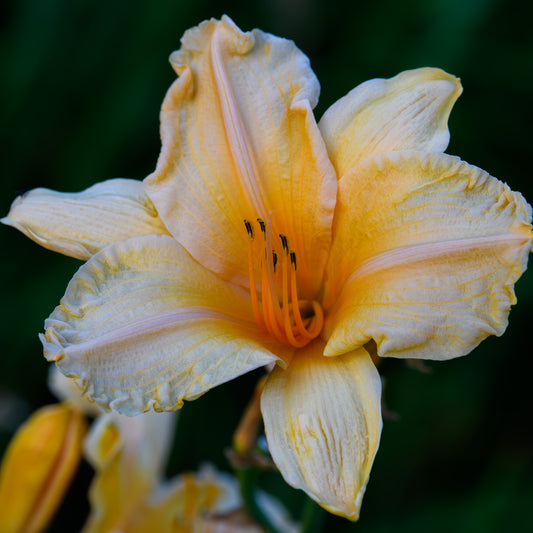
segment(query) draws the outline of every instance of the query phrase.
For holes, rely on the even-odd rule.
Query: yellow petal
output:
[[[0,511],[1,531],[5,533],[35,533],[43,531],[59,505],[81,458],[81,446],[83,437],[86,431],[86,424],[79,410],[73,408],[67,403],[45,407],[34,413],[18,432],[10,444],[3,461],[0,476]]]
[[[175,418],[175,413],[155,413],[151,412],[134,417],[126,417],[113,413],[100,417],[93,426],[86,442],[86,454],[97,472],[89,492],[91,512],[83,533],[92,533],[114,531],[133,531],[133,525],[143,513],[143,507],[159,483],[173,433]],[[157,512],[152,518],[157,518]]]
[[[171,56],[171,63],[180,77],[167,92],[161,114],[162,151],[155,172],[145,180],[148,193],[173,236],[202,264],[224,278],[248,287],[247,235],[243,221],[265,218],[273,211],[274,234],[285,233],[298,253],[301,290],[308,294],[317,291],[330,242],[330,233],[336,190],[336,178],[311,111],[318,97],[319,86],[305,55],[291,42],[257,30],[243,34],[227,16],[222,21],[210,20],[186,32],[182,40],[182,48]]]
[[[170,482],[167,487],[162,488],[169,506],[172,512],[173,520],[178,532],[186,533],[196,531],[195,526],[201,524],[206,526],[204,521],[210,517],[224,516],[239,509],[242,505],[237,480],[227,474],[218,472],[209,465],[205,465],[197,472],[189,472],[181,475]]]
[[[114,413],[110,413],[101,417],[87,439],[85,449],[86,453],[93,463],[105,463],[111,455],[111,451],[114,447],[105,446],[105,442],[112,442],[106,436],[108,431],[113,432],[115,427],[120,437],[120,452],[131,462],[135,462],[138,469],[142,470],[144,477],[157,480],[161,477],[169,451],[177,418],[177,413],[165,413],[147,412],[134,417],[130,417]]]
[[[330,107],[319,122],[319,126],[326,143],[330,157],[340,178],[352,167],[366,158],[383,152],[404,149],[413,149],[430,152],[445,151],[449,141],[447,122],[452,107],[462,90],[459,80],[441,70],[432,68],[422,68],[403,72],[391,79],[372,79],[358,86]]]
[[[160,234],[168,234],[152,203],[144,192],[142,182],[125,179],[114,179],[99,183],[79,193],[63,193],[41,188],[32,190],[20,196],[14,201],[8,214],[1,222],[16,228],[43,247],[80,259],[85,260],[105,246],[115,241],[141,235]]]
[[[363,349],[334,358],[327,358],[322,355],[324,343],[316,341],[298,352],[287,369],[275,368],[267,380],[262,398],[262,408],[268,445],[273,458],[286,481],[294,487],[303,489],[308,495],[329,511],[355,521],[358,517],[363,495],[379,441],[382,424],[380,410],[381,383],[378,373],[367,352]]]
[[[466,354],[488,335],[501,335],[506,327],[510,306],[516,302],[513,285],[525,269],[531,244],[531,208],[521,195],[480,169],[445,154],[423,154],[408,151],[385,154],[361,163],[341,180],[334,238],[328,270],[326,337],[330,337],[325,354],[333,355],[352,350],[374,338],[380,356],[439,359],[446,359]]]
[[[114,409],[125,414],[135,414],[153,408],[157,410],[174,410],[180,407],[184,399],[193,399],[213,387],[248,371],[278,359],[270,350],[278,347],[255,325],[248,296],[242,289],[222,281],[193,260],[175,240],[166,236],[145,236],[117,242],[103,249],[82,266],[69,285],[62,301],[45,323],[46,334],[41,338],[47,359],[55,361],[62,372],[76,379],[80,388],[101,407]]]
[[[266,531],[256,523],[244,509],[240,494],[239,484],[235,478],[223,472],[219,472],[209,465],[203,465],[198,472],[188,472],[173,480],[160,490],[156,501],[161,501],[163,495],[167,506],[170,510],[174,526],[173,533],[262,533]],[[297,533],[301,529],[291,519],[287,511],[277,499],[261,491],[257,491],[255,495],[257,505],[280,533]],[[156,507],[148,507],[142,517],[137,519],[135,533],[152,532],[150,528],[152,516],[161,516],[164,503]]]
[[[155,531],[163,533],[260,533],[264,530],[253,523],[249,517],[242,510],[238,484],[235,479],[208,466],[203,466],[199,472],[188,472],[161,486],[137,507],[137,511],[123,530],[129,533],[151,533]],[[280,528],[280,531],[290,532],[286,529]]]
[[[102,413],[94,422],[84,444],[84,449],[85,457],[96,471],[103,469],[120,451],[124,443],[123,437],[119,430],[118,424],[115,423],[117,417],[122,416],[115,413]],[[130,417],[132,421],[149,414],[145,413],[136,417]]]

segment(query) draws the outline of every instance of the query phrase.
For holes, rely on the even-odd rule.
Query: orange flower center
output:
[[[272,213],[270,213],[267,220],[257,219],[257,224],[262,235],[261,242],[255,239],[254,224],[246,219],[244,222],[249,238],[248,254],[249,262],[250,293],[255,320],[261,329],[282,343],[296,347],[303,347],[320,334],[324,323],[323,310],[318,301],[298,300],[297,277],[297,253],[290,248],[287,235],[279,234],[281,249],[276,249],[272,241]],[[258,296],[257,284],[262,288]],[[256,274],[260,282],[256,283]],[[257,273],[256,265],[260,265]],[[259,253],[259,261],[256,260]]]

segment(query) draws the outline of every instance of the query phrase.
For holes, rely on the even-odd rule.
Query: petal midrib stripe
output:
[[[73,350],[85,352],[97,349],[105,346],[107,347],[121,343],[133,337],[141,337],[156,334],[179,327],[194,321],[205,320],[220,320],[229,321],[240,324],[239,321],[229,316],[207,308],[198,306],[199,307],[186,307],[167,311],[150,316],[130,323],[112,330],[102,335],[74,344],[64,343],[63,350]]]
[[[347,280],[346,285],[350,284],[355,280],[365,276],[373,274],[379,271],[390,269],[397,266],[421,261],[452,253],[463,252],[467,250],[485,248],[509,244],[521,245],[526,243],[530,237],[520,233],[507,233],[503,234],[487,236],[426,243],[401,247],[381,253],[365,261],[354,270]]]

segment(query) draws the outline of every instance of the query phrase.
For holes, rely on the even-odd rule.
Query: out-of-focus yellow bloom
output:
[[[172,413],[148,413],[131,418],[113,413],[98,417],[86,442],[86,455],[96,472],[89,494],[91,512],[84,533],[151,531],[140,526],[148,514],[154,522],[152,531],[171,531],[173,509],[163,502],[150,506],[149,498],[157,489],[162,480],[162,469],[166,463],[167,449],[171,441],[174,418]]]
[[[260,533],[264,530],[248,516],[244,510],[237,481],[230,475],[217,472],[214,468],[205,466],[198,472],[189,472],[165,482],[162,477],[162,471],[166,461],[174,424],[174,413],[152,413],[142,414],[133,418],[115,413],[105,414],[99,417],[92,428],[85,445],[86,455],[96,472],[89,494],[91,513],[82,533],[151,533],[155,531],[159,533]],[[277,525],[279,532],[296,533],[297,528],[281,505],[274,499],[263,493],[258,493],[258,503],[270,520]]]
[[[166,460],[166,448],[170,442],[169,425],[172,421],[171,413],[146,413],[132,418],[114,413],[104,415],[97,420],[86,442],[86,453],[96,472],[95,478],[90,490],[91,515],[82,533],[151,533],[155,531],[159,533],[260,533],[264,530],[248,516],[244,510],[237,481],[230,475],[217,472],[214,468],[206,466],[198,472],[185,473],[169,481],[162,481],[161,470]],[[295,533],[298,529],[278,502],[264,493],[259,493],[258,504],[280,532]]]
[[[75,472],[82,455],[82,442],[87,429],[87,425],[80,410],[68,402],[41,408],[21,427],[7,449],[0,471],[0,533],[37,533],[44,530],[60,503]]]
[[[206,465],[198,472],[186,473],[168,481],[163,480],[163,472],[174,431],[176,413],[145,413],[133,418],[115,413],[105,414],[82,396],[74,384],[53,367],[49,377],[50,389],[65,402],[54,406],[48,406],[35,413],[15,436],[5,456],[0,475],[0,533],[38,533],[43,531],[59,505],[82,454],[82,444],[87,427],[81,411],[98,416],[84,442],[85,456],[95,469],[95,476],[89,491],[91,511],[82,533],[263,533],[262,529],[244,510],[237,480]],[[295,533],[298,529],[282,506],[267,494],[258,492],[258,505],[281,533]]]
[[[210,467],[204,467],[198,472],[186,473],[164,483],[154,468],[160,462],[156,447],[159,434],[154,432],[161,427],[168,413],[147,413],[134,418],[113,414],[102,417],[87,444],[88,455],[96,471],[96,476],[90,491],[91,514],[83,533],[106,533],[110,531],[125,533],[210,533],[260,533],[264,530],[248,516],[243,509],[237,482],[233,477],[218,472]],[[297,529],[281,506],[273,499],[260,493],[260,503],[271,520],[277,523],[278,530],[287,533],[296,533]]]
[[[467,354],[486,336],[504,332],[510,307],[515,301],[513,286],[526,267],[531,244],[531,209],[522,196],[485,172],[445,153],[449,138],[446,120],[461,90],[459,80],[438,69],[425,68],[404,72],[389,80],[376,79],[361,84],[332,106],[317,124],[312,113],[320,88],[305,55],[291,42],[257,30],[245,34],[226,16],[220,21],[210,20],[186,32],[170,61],[179,76],[166,94],[161,113],[162,150],[155,172],[140,185],[113,180],[73,196],[42,190],[32,191],[16,201],[4,222],[15,226],[45,246],[80,258],[94,254],[73,278],[62,301],[47,321],[42,339],[46,356],[100,405],[130,415],[149,410],[175,410],[215,386],[267,363],[279,363],[267,379],[262,395],[262,410],[270,452],[288,483],[302,489],[329,511],[356,519],[381,434],[380,378],[367,350],[375,350],[379,357],[447,359]]]

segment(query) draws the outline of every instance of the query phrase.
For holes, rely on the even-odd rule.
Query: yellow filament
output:
[[[248,248],[249,273],[250,285],[250,292],[254,317],[256,322],[263,331],[266,331],[266,327],[262,317],[257,296],[253,260],[253,236],[250,236]]]
[[[267,263],[268,282],[270,295],[272,296],[271,301],[276,317],[278,324],[282,324],[282,315],[280,306],[277,298],[273,298],[276,294],[274,279],[274,267],[272,249],[272,238],[271,234],[272,222],[272,210],[268,216],[265,234],[265,255]]]
[[[287,255],[285,252],[282,259],[282,306],[284,323],[285,333],[290,344],[296,347],[303,347],[309,342],[307,338],[301,339],[297,339],[294,335],[290,318],[289,305],[288,276],[288,264]]]
[[[291,301],[294,318],[297,330],[302,336],[310,340],[314,338],[307,330],[303,323],[298,303],[297,287],[296,282],[296,267],[293,265],[291,265]]]
[[[263,291],[262,296],[262,303],[266,326],[271,335],[282,342],[286,342],[279,325],[275,311],[273,295],[271,291],[269,271],[268,273],[269,266],[266,259],[262,264],[262,287]],[[276,302],[278,306],[280,305]]]
[[[312,338],[316,338],[320,333],[323,327],[324,321],[324,316],[322,307],[317,301],[313,301],[312,304],[314,312],[313,322],[312,320],[311,326],[308,331]]]

